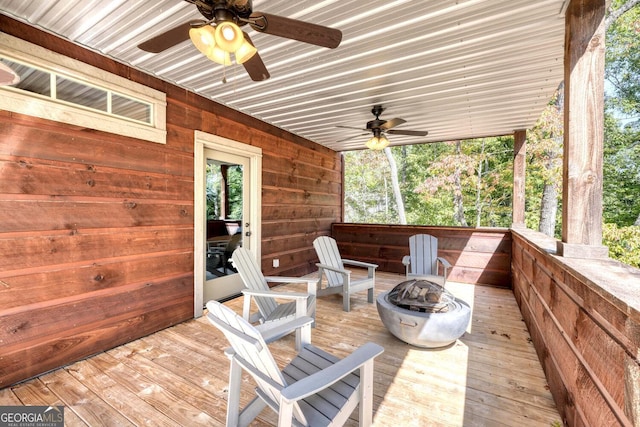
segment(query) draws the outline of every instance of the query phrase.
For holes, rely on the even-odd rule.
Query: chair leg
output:
[[[360,373],[359,396],[360,400],[359,405],[359,426],[364,427],[368,427],[372,425],[373,397],[373,359],[364,364],[360,369]]]
[[[349,312],[350,310],[350,297],[349,293],[345,292],[343,294],[343,309],[345,312]]]
[[[373,303],[374,297],[374,290],[373,288],[369,288],[368,291],[368,303]]]
[[[234,358],[231,358],[231,362],[229,378],[229,386],[227,408],[226,426],[235,427],[239,426],[240,404],[240,394],[242,375],[242,367],[236,362]]]
[[[279,412],[278,427],[290,427],[293,423],[293,403],[287,403],[282,400],[279,403]]]
[[[311,343],[311,325],[308,324],[303,326],[296,329],[295,334],[295,348],[297,352],[300,352],[303,348]]]

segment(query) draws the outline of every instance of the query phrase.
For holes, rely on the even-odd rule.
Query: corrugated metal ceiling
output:
[[[400,117],[408,121],[395,129],[428,130],[428,137],[388,136],[393,144],[407,144],[506,134],[532,126],[563,77],[564,29],[563,0],[372,0],[254,0],[252,9],[336,28],[343,32],[343,41],[337,49],[327,49],[245,29],[250,35],[271,75],[265,82],[252,82],[242,66],[223,67],[206,59],[187,41],[159,54],[151,54],[136,48],[138,44],[181,23],[202,18],[194,5],[181,0],[54,0],[31,2],[20,0],[0,0],[0,9],[3,13],[42,28],[207,97],[338,151],[362,149],[367,138],[358,131],[335,126],[362,128],[373,117],[370,111],[375,103],[387,108],[381,119]]]

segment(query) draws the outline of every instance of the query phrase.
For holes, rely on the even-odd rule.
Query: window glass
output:
[[[21,80],[18,84],[11,86],[19,89],[49,97],[51,96],[51,88],[50,73],[45,72],[25,65],[14,62],[4,58],[0,58],[0,62],[8,66],[12,69],[19,75]]]
[[[112,114],[147,123],[151,123],[151,107],[148,103],[144,103],[139,101],[113,93],[112,96]]]
[[[56,80],[56,99],[87,107],[104,112],[108,112],[108,91],[77,82],[57,75]]]

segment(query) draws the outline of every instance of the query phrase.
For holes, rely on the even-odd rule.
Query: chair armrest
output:
[[[378,268],[378,266],[379,265],[370,263],[353,260],[347,259],[342,259],[343,264],[347,264],[360,267],[369,268]]]
[[[410,265],[410,257],[409,255],[405,255],[402,259],[402,264],[406,266]]]
[[[352,274],[350,270],[343,269],[339,269],[325,264],[317,263],[316,262],[316,266],[321,269],[333,271],[340,274],[348,275]]]
[[[307,282],[314,280],[312,279],[296,278],[292,277],[276,276],[265,276],[265,280],[268,282],[279,283],[309,283]]]
[[[301,278],[297,277],[271,276],[266,276],[265,279],[267,282],[278,283],[289,283],[293,284],[306,283],[307,285],[307,292],[311,295],[316,295],[317,287],[317,279],[313,278]]]
[[[358,369],[366,363],[371,361],[383,352],[384,348],[377,344],[369,342],[361,346],[348,356],[332,365],[298,381],[289,386],[284,388],[281,392],[282,399],[287,403],[291,403],[317,393],[333,384]]]
[[[274,326],[274,322],[271,322],[256,326],[255,327],[261,334],[266,343],[268,343],[297,329],[305,327],[309,328],[314,321],[314,319],[308,316],[303,316],[298,318],[277,324],[277,326]],[[311,344],[308,342],[303,345]],[[308,333],[310,339],[310,332],[309,334]]]
[[[447,268],[451,268],[451,264],[445,259],[441,257],[437,257],[436,259],[443,265],[443,267]]]
[[[295,299],[307,299],[310,295],[306,293],[294,292],[276,292],[268,290],[264,290],[260,291],[257,290],[243,289],[242,292],[244,295],[256,297],[268,297],[272,298]]]

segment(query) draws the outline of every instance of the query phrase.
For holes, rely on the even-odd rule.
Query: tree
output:
[[[640,0],[613,0],[606,20],[607,36],[606,65],[605,74],[608,84],[608,94],[606,98],[604,172],[603,182],[604,190],[604,210],[603,215],[605,222],[614,223],[621,227],[640,224],[640,167]]]
[[[398,175],[397,166],[395,160],[391,151],[389,147],[385,147],[383,151],[386,157],[390,167],[390,175],[393,193],[397,208],[398,216],[398,220],[400,224],[407,224],[406,216],[405,212],[404,203],[402,197],[398,180]]]
[[[608,100],[609,108],[614,108],[628,116],[630,120],[635,122],[636,126],[640,125],[640,5],[640,0],[613,0],[605,22],[607,34],[606,64],[605,75],[612,93]]]
[[[527,207],[526,221],[528,226],[552,237],[557,234],[559,194],[561,184],[563,128],[563,86],[562,84],[541,115],[537,123],[528,133],[527,138],[528,142],[527,153],[528,161],[526,187],[527,194],[526,198],[527,202],[539,197],[539,203],[531,204]],[[537,215],[537,222],[531,217]]]

